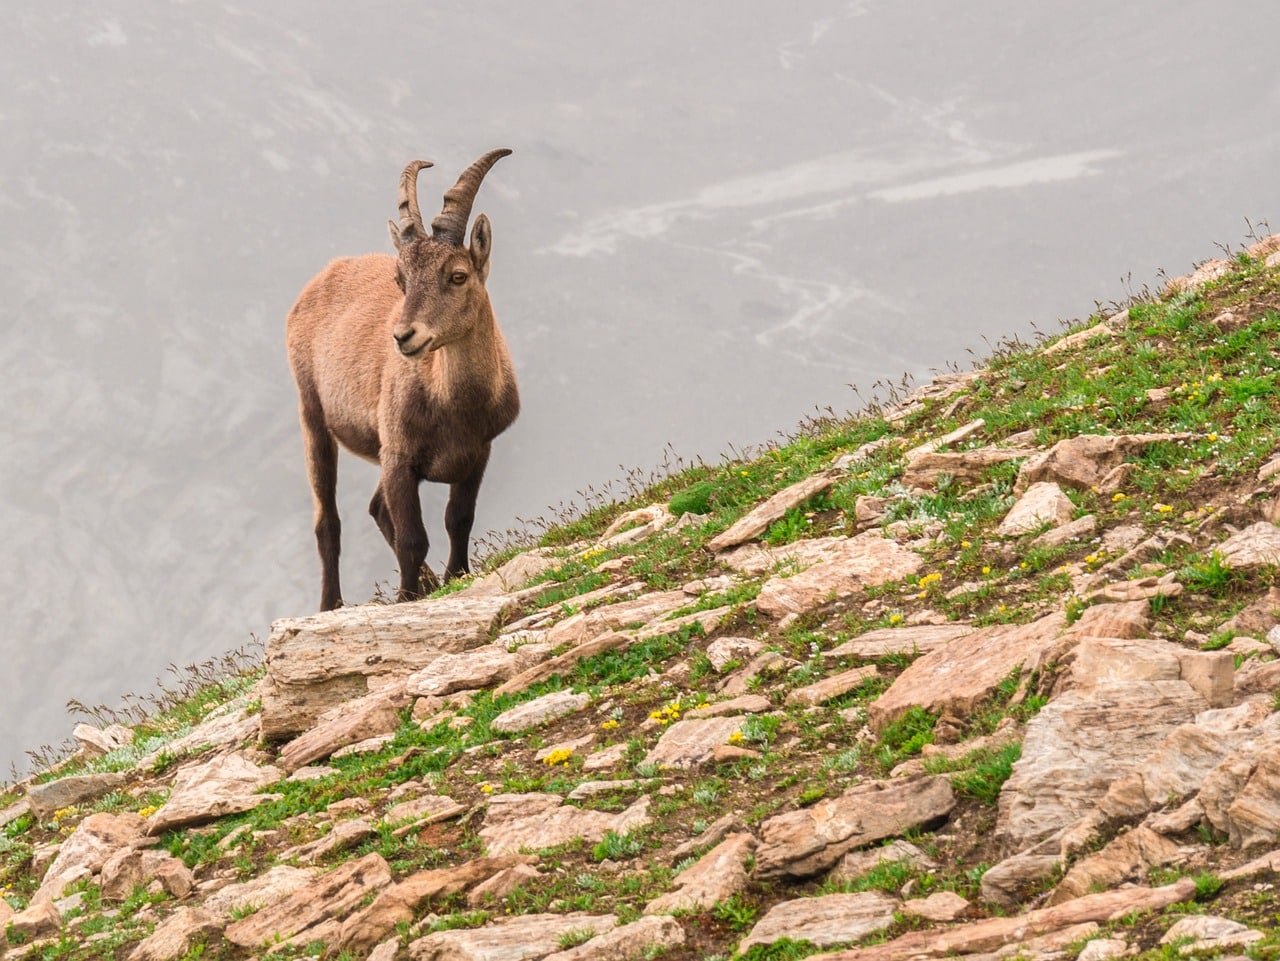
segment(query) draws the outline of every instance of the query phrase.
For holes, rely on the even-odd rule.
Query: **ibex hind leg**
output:
[[[336,498],[337,468],[337,443],[328,430],[318,404],[309,404],[304,400],[300,408],[300,417],[303,431],[307,469],[315,504],[315,533],[322,566],[322,579],[320,609],[326,611],[342,606],[339,569],[341,525]]]
[[[395,535],[390,513],[383,495],[381,482],[375,490],[369,506],[369,512],[390,547],[395,550]],[[420,568],[420,587],[419,592],[424,595],[431,593],[438,589],[440,585],[440,579],[424,561]]]
[[[445,572],[446,581],[469,573],[469,539],[474,520],[477,498],[488,456],[466,480],[450,485],[450,494],[446,509],[445,524],[450,543],[450,550]]]

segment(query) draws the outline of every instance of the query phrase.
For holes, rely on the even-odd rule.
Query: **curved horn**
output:
[[[510,154],[512,150],[501,148],[486,153],[463,172],[455,185],[445,193],[442,212],[432,220],[432,233],[434,239],[461,247],[475,196],[485,175],[498,160]]]
[[[426,234],[417,198],[417,178],[420,170],[434,165],[429,161],[415,160],[408,164],[401,175],[399,187],[399,229],[402,238],[406,238],[415,231],[422,237]]]

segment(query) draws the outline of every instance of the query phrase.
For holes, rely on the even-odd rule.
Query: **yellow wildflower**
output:
[[[560,748],[552,751],[543,758],[544,763],[550,767],[562,764],[567,764],[573,754],[572,749]]]
[[[610,719],[605,721],[601,724],[601,728],[605,730],[610,730],[618,728],[620,722],[614,719]]]
[[[738,745],[742,743],[744,739],[743,733],[739,730],[734,732],[728,737],[728,742],[733,745]]]

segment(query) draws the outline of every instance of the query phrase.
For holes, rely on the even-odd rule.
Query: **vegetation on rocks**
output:
[[[492,547],[482,572],[411,605],[375,604],[276,623],[260,664],[236,656],[146,710],[101,711],[76,731],[77,751],[0,790],[0,953],[7,959],[478,958],[899,959],[925,956],[1171,957],[1185,946],[1267,960],[1280,956],[1275,887],[1280,863],[1280,591],[1271,587],[1280,557],[1280,235],[1171,283],[1166,293],[1102,312],[1049,343],[1004,345],[975,370],[947,372],[918,390],[893,389],[855,416],[818,415],[785,440],[717,464],[691,464]]]

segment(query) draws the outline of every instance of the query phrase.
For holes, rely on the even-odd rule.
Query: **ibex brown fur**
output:
[[[444,521],[450,542],[446,580],[469,571],[468,549],[477,496],[494,438],[515,420],[520,406],[512,362],[486,290],[491,244],[491,224],[483,213],[475,219],[468,248],[462,243],[476,193],[487,171],[510,150],[492,150],[471,165],[445,195],[443,208],[426,233],[417,201],[417,175],[430,162],[413,161],[400,177],[399,223],[388,222],[398,257],[378,253],[334,261],[308,284],[289,313],[286,330],[288,356],[298,390],[307,467],[315,501],[315,531],[322,564],[321,610],[342,605],[339,576],[340,524],[336,501],[337,445],[381,466],[381,477],[368,509],[394,552],[401,572],[397,600],[419,597],[428,543],[417,489],[422,479],[451,485]]]

